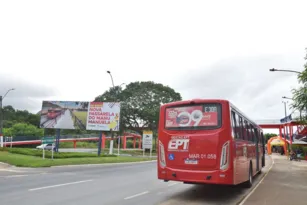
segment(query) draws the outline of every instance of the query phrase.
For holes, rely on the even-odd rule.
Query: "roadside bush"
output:
[[[299,148],[302,148],[303,152],[301,159],[306,159],[307,153],[307,146],[297,145],[292,145],[292,150],[295,150]]]
[[[129,148],[133,148],[133,140],[127,140],[127,146],[125,147]],[[139,146],[139,142],[137,140],[136,144],[136,148],[140,147]]]
[[[8,151],[9,148],[5,147],[0,147],[0,151]]]
[[[77,148],[96,148],[98,147],[98,143],[96,142],[77,142]],[[73,148],[73,142],[60,142],[60,148]]]

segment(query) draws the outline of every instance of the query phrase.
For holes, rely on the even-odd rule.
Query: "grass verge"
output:
[[[12,153],[5,151],[0,151],[0,162],[8,163],[8,164],[20,167],[46,167],[64,165],[69,165],[92,164],[115,163],[126,162],[130,162],[147,161],[152,160],[154,159],[135,157],[120,157],[122,156],[110,157],[106,156],[102,157],[93,157],[71,158],[53,159],[42,159],[42,157],[32,156],[25,155]]]
[[[77,142],[77,148],[97,148],[98,146],[98,142]],[[60,148],[73,148],[73,142],[61,142],[60,144]]]
[[[6,149],[1,149],[10,153],[19,154],[25,155],[32,156],[42,157],[43,153],[43,151],[42,150],[27,148],[4,148]],[[66,158],[76,158],[93,157],[97,157],[97,154],[92,153],[78,152],[65,152],[55,153],[54,151],[54,157],[55,159]],[[45,153],[45,157],[47,158],[51,158],[52,156],[52,152],[46,150]],[[101,155],[101,157],[106,157],[104,156],[112,157],[116,157],[116,155]]]
[[[143,155],[143,150],[129,149],[123,150],[125,149],[120,149],[120,154],[129,154],[133,156],[139,156]],[[103,149],[104,154],[105,153],[107,153],[110,151],[108,150],[110,149],[107,148]],[[148,156],[150,155],[150,151],[148,150],[146,150],[145,155]],[[117,154],[118,152],[117,148],[115,148],[112,150],[114,151],[112,152]],[[152,156],[156,156],[156,152],[154,149],[152,152]]]

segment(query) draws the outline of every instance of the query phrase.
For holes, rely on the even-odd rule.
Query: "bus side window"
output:
[[[248,123],[250,134],[249,140],[250,142],[254,142],[254,138],[255,138],[254,134],[253,125],[249,123]]]
[[[245,133],[245,139],[243,140],[249,141],[250,137],[249,127],[247,122],[248,121],[244,120],[245,130],[246,135]]]
[[[261,144],[260,139],[260,133],[257,128],[254,129],[255,137],[256,137],[255,142],[258,142],[256,143]]]
[[[231,118],[232,130],[232,134],[234,138],[237,138],[236,133],[236,128],[235,119],[235,115],[234,111],[231,111]]]
[[[256,140],[256,134],[254,126],[251,124],[250,125],[252,136],[252,142],[254,142],[255,144]]]
[[[239,121],[240,116],[236,113],[235,114],[236,127],[237,129],[236,128],[237,132],[237,138],[239,139],[243,139],[242,134],[242,130],[240,124],[240,119]]]
[[[244,140],[245,136],[244,138],[245,134],[244,129],[243,120],[241,116],[239,116],[239,121],[241,133],[240,139]]]
[[[256,132],[254,131],[256,131],[254,126],[251,124],[249,124],[251,134],[251,138],[250,141],[255,143],[256,141]]]

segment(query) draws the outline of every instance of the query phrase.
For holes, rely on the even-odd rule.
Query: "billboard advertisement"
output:
[[[115,131],[119,130],[119,125],[120,103],[104,102],[95,102],[73,101],[43,101],[42,110],[41,109],[40,128],[66,129],[86,129],[93,130],[110,131],[111,128]]]
[[[87,118],[87,125],[86,129],[88,130],[92,130],[109,131],[112,129],[114,131],[119,131],[119,127],[120,107],[120,103],[118,102],[91,102],[89,105],[88,113]]]

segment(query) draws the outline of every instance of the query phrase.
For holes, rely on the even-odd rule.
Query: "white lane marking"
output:
[[[31,176],[35,176],[49,174],[46,172],[42,172],[44,173],[37,173],[25,175],[20,175],[22,174],[18,175],[14,175],[4,176],[0,176],[0,178],[11,178],[20,177],[24,177],[29,176],[27,177]]]
[[[275,163],[273,158],[271,156],[272,162],[271,166],[267,172],[264,176],[254,188],[244,199],[239,205],[243,205],[246,201],[254,192],[262,182],[270,171]]]
[[[125,200],[129,199],[143,195],[147,194],[150,192],[148,191],[144,191],[146,192],[142,192],[128,197],[124,198]]]
[[[17,177],[21,177],[30,176],[28,175],[9,175],[11,176],[6,176],[6,178],[12,178]]]
[[[169,187],[179,184],[178,182],[176,183],[168,184],[168,188]]]
[[[29,191],[33,191],[45,189],[58,187],[70,185],[82,183],[93,181],[91,178],[90,180],[78,181],[69,183],[54,185],[43,187],[35,188],[27,190]]]
[[[12,170],[10,169],[0,169],[0,171],[9,172],[21,173],[25,171]]]
[[[62,168],[71,167],[82,167],[99,166],[105,166],[122,165],[128,165],[135,164],[150,163],[157,162],[156,158],[155,160],[146,161],[132,162],[128,162],[112,163],[96,164],[89,164],[73,165],[67,165],[51,166],[51,167],[55,168],[59,168],[64,167]]]

